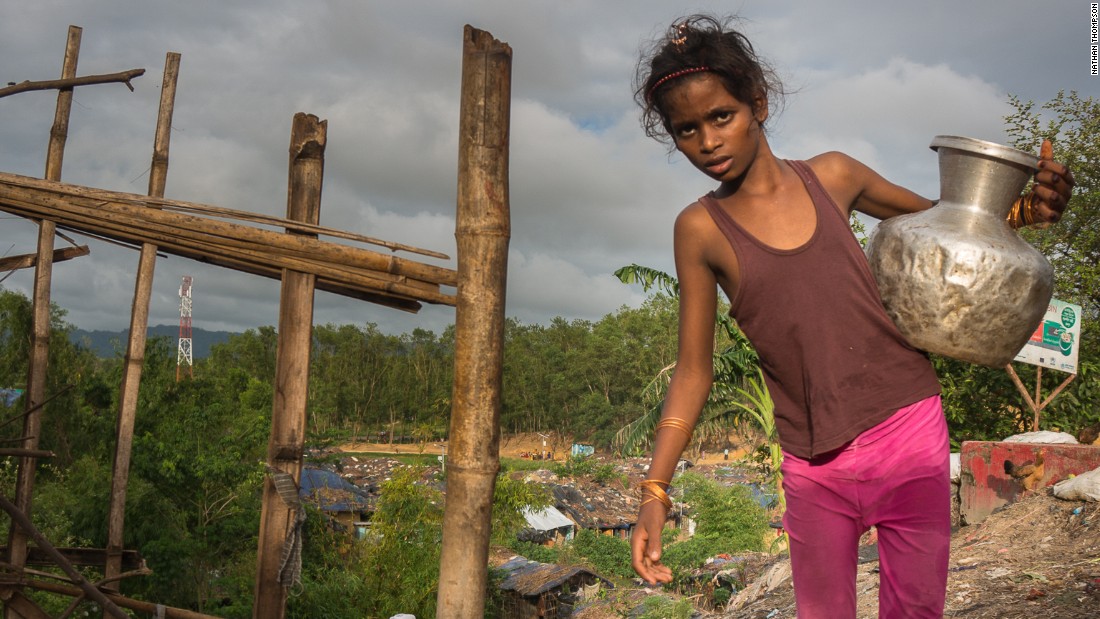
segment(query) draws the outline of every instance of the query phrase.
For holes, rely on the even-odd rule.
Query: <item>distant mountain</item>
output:
[[[129,331],[128,329],[117,331],[88,331],[77,329],[72,332],[71,341],[91,350],[100,358],[107,358],[124,354]],[[235,333],[223,331],[209,331],[192,327],[192,358],[199,359],[209,356],[212,345],[224,342]],[[147,338],[166,337],[171,338],[173,350],[177,346],[179,334],[179,325],[157,325],[148,328]]]

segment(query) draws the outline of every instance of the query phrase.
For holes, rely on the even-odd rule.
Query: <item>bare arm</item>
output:
[[[677,219],[674,238],[676,269],[680,287],[679,339],[677,364],[663,406],[662,419],[672,417],[683,419],[693,428],[708,397],[713,380],[713,358],[715,314],[717,307],[717,282],[706,257],[701,228],[709,217],[700,206],[687,208]],[[636,528],[632,536],[632,565],[645,582],[671,582],[671,571],[660,563],[661,549],[660,535],[667,515],[664,505],[657,501],[649,501],[641,507]],[[686,434],[674,428],[663,428],[655,437],[652,460],[647,479],[670,481],[677,463],[689,440]]]
[[[932,201],[887,180],[867,166],[845,154],[837,152],[827,152],[812,158],[809,162],[828,193],[848,215],[853,209],[879,219],[925,210],[933,205]]]
[[[827,152],[812,158],[809,162],[829,194],[846,213],[856,210],[880,219],[921,211],[931,207],[934,203],[905,188],[890,182],[862,163],[844,154],[837,152]],[[1039,170],[1036,174],[1033,191],[1037,198],[1035,220],[1045,222],[1058,222],[1069,201],[1074,185],[1073,175],[1066,166],[1053,160],[1052,146],[1048,140],[1044,140],[1040,152]]]

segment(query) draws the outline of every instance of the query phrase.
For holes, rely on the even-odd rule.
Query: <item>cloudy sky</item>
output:
[[[525,323],[544,323],[556,316],[594,320],[643,299],[640,289],[619,284],[612,271],[635,262],[671,272],[671,224],[678,210],[711,188],[708,180],[641,133],[630,89],[638,48],[680,15],[701,11],[740,14],[743,29],[794,92],[770,130],[773,149],[782,157],[805,158],[826,150],[845,150],[892,179],[932,198],[938,193],[935,155],[926,146],[939,133],[1003,141],[1008,94],[1044,103],[1062,89],[1100,96],[1100,79],[1089,75],[1089,1],[930,1],[901,3],[842,0],[683,2],[671,0],[445,0],[441,1],[299,0],[34,0],[0,5],[0,83],[58,78],[69,24],[83,27],[78,76],[145,68],[132,93],[118,83],[76,89],[63,172],[65,182],[145,194],[165,54],[181,53],[166,197],[280,216],[285,213],[287,152],[292,115],[301,110],[329,121],[321,224],[455,255],[454,216],[462,30],[465,23],[487,31],[513,48],[510,184],[512,217],[507,314]],[[180,276],[194,276],[194,327],[237,331],[277,323],[278,283],[170,256],[158,260],[149,324],[178,324]],[[52,298],[83,329],[119,329],[127,327],[138,252],[84,239],[92,255],[56,265]],[[0,171],[41,177],[56,93],[31,92],[0,99]],[[393,334],[421,327],[439,331],[453,320],[453,308],[428,306],[415,315],[319,292],[314,305],[317,324],[374,324]],[[35,252],[36,226],[0,212],[0,256]],[[32,270],[13,273],[0,286],[30,294]]]

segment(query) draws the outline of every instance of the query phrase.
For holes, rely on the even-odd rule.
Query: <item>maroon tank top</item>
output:
[[[907,343],[885,311],[864,254],[847,221],[808,165],[800,161],[787,161],[804,183],[815,209],[817,224],[811,238],[801,247],[782,251],[762,243],[742,228],[720,207],[711,194],[699,199],[736,252],[741,280],[732,300],[730,313],[758,351],[775,409],[776,426],[783,449],[797,456],[809,459],[842,447],[863,431],[883,421],[900,408],[940,392],[939,382],[926,355]]]

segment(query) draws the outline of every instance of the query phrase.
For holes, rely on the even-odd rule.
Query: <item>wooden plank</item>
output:
[[[128,619],[127,615],[82,575],[49,541],[32,523],[29,516],[25,512],[2,496],[0,496],[0,508],[7,512],[12,520],[29,539],[33,539],[37,546],[51,557],[54,563],[87,597],[100,605],[105,614],[121,619]],[[12,608],[7,608],[8,616],[12,614]]]
[[[42,610],[37,604],[16,590],[6,602],[8,609],[16,614],[16,616],[26,619],[52,619],[51,615]]]

